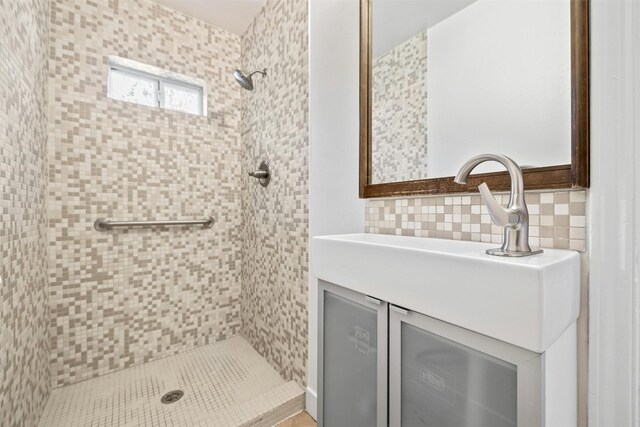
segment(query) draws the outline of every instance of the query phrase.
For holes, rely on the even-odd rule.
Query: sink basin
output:
[[[495,244],[377,234],[352,234],[314,237],[311,244],[311,273],[318,278],[386,301],[391,303],[515,345],[539,353],[544,352],[577,318],[579,310],[580,258],[578,252],[547,249],[542,254],[523,258],[506,258],[487,255],[484,250],[497,246]]]

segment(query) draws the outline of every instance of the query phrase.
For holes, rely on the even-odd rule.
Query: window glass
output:
[[[118,100],[135,103],[147,106],[158,106],[157,96],[158,90],[158,81],[135,74],[121,71],[116,69],[110,69],[109,76],[109,97]]]
[[[167,82],[162,82],[162,107],[169,109],[186,112],[192,114],[202,114],[202,92],[200,89],[178,85]]]
[[[109,73],[108,96],[113,99],[129,102],[151,107],[159,107],[197,115],[206,116],[206,84],[198,79],[129,60],[114,57],[110,58]]]

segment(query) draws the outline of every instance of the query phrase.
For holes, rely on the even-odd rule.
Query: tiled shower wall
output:
[[[50,392],[48,327],[49,319],[46,290],[47,270],[46,243],[47,127],[47,53],[49,22],[49,0],[0,0],[0,326],[0,420],[0,426],[36,425]]]
[[[288,380],[293,379],[302,385],[306,384],[307,339],[308,205],[308,57],[307,2],[299,0],[267,0],[267,4],[247,30],[242,39],[242,65],[246,71],[267,68],[268,74],[266,78],[255,75],[255,91],[243,91],[243,115],[242,134],[243,148],[242,171],[243,218],[242,333],[263,356]],[[257,168],[263,158],[271,164],[272,180],[267,188],[261,187],[255,179],[247,177],[247,172]]]
[[[374,60],[372,66],[372,154],[372,183],[381,183],[422,179],[427,176],[427,31],[423,31]]]
[[[366,232],[372,233],[393,234],[495,243],[499,246],[503,238],[503,229],[493,224],[486,208],[478,194],[459,195],[379,200],[369,200],[366,209]],[[525,196],[530,216],[530,245],[536,247],[579,250],[585,251],[586,201],[586,192],[582,191],[529,192]],[[495,194],[497,200],[506,206],[509,199],[509,194]]]
[[[53,384],[60,386],[172,354],[237,334],[240,328],[241,201],[240,196],[240,91],[231,74],[240,63],[240,37],[145,0],[52,0],[51,7],[49,169],[49,261],[51,328],[51,367]],[[208,85],[208,118],[107,99],[108,55],[116,55],[205,80]],[[182,227],[97,231],[92,226],[98,216],[120,219],[189,219],[214,216],[214,228]]]

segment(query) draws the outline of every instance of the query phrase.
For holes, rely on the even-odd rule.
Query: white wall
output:
[[[427,41],[427,131],[427,151],[428,177],[454,176],[462,164],[474,155],[490,152],[506,154],[523,165],[543,166],[570,163],[571,115],[570,11],[568,1],[541,1],[537,0],[507,1],[479,0],[428,30]],[[476,168],[476,172],[504,169],[496,163],[488,163]]]
[[[309,231],[311,237],[320,235],[364,232],[364,201],[358,199],[358,188],[359,82],[359,0],[310,0],[309,7],[310,69],[310,101],[309,118],[310,122]],[[317,282],[310,274],[309,293],[309,350],[307,401],[307,411],[316,418],[317,354]],[[310,265],[312,269],[313,255],[311,251]]]
[[[640,2],[629,0],[592,0],[591,94],[591,171],[592,187],[589,195],[590,265],[589,388],[589,427],[640,426],[639,364],[640,360],[640,170],[640,41]]]

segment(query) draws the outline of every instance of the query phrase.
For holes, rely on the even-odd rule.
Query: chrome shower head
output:
[[[243,88],[251,91],[254,88],[252,80],[250,76],[246,76],[239,70],[235,70],[234,75],[234,77],[236,80]]]
[[[237,82],[245,89],[250,91],[254,89],[252,78],[253,74],[260,73],[264,77],[267,75],[266,68],[262,70],[257,70],[249,74],[248,76],[243,73],[240,70],[236,69],[233,75]]]

